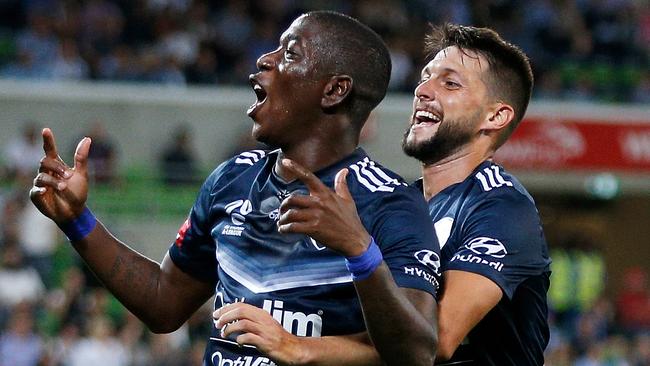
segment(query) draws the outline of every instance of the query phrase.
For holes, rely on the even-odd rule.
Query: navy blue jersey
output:
[[[467,338],[468,344],[461,345],[450,363],[473,358],[478,365],[544,365],[543,353],[549,338],[547,315],[546,293],[549,285],[550,261],[539,215],[532,198],[521,184],[498,165],[486,160],[471,175],[462,182],[450,186],[433,197],[428,203],[436,234],[441,247],[441,269],[467,271],[487,277],[500,287],[504,295],[498,305],[488,313],[469,334]],[[421,180],[415,183],[421,188]]]
[[[298,336],[342,335],[366,331],[357,296],[343,257],[305,235],[277,233],[279,206],[284,198],[296,192],[308,195],[308,190],[300,181],[286,182],[273,171],[279,155],[278,150],[268,153],[256,150],[244,153],[220,165],[206,180],[187,220],[169,251],[171,258],[180,269],[198,279],[216,284],[215,309],[229,303],[242,301],[264,309],[287,330]],[[421,192],[403,182],[400,177],[370,160],[363,150],[359,149],[342,161],[315,173],[326,186],[333,187],[335,174],[342,168],[349,168],[347,182],[362,222],[378,244],[398,286],[423,290],[435,296],[438,287],[439,265],[439,249]],[[209,365],[269,365],[274,364],[252,347],[239,347],[230,339],[221,339],[219,330],[213,327],[204,362]]]

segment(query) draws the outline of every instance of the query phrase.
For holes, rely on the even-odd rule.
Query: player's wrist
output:
[[[289,333],[286,333],[280,342],[280,347],[270,351],[268,355],[277,365],[312,365],[314,357],[310,348],[311,344],[307,341],[312,337],[299,337]]]
[[[383,261],[383,257],[380,249],[372,237],[370,237],[368,246],[362,254],[355,256],[347,256],[345,259],[346,266],[352,275],[354,281],[367,279],[376,270]]]
[[[71,243],[72,242],[82,240],[93,231],[97,223],[96,217],[94,215],[89,209],[88,207],[84,207],[83,211],[76,217],[74,219],[63,222],[57,222],[58,227],[61,229]]]

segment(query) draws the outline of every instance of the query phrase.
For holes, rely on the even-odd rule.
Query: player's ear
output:
[[[482,129],[485,130],[501,130],[507,126],[511,122],[512,122],[515,116],[514,109],[508,104],[501,102],[497,102],[492,105],[487,114],[485,120],[484,118]]]
[[[325,86],[321,102],[321,106],[326,109],[338,106],[350,95],[353,84],[353,78],[347,75],[333,75]]]

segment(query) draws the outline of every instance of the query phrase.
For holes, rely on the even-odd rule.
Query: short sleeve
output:
[[[178,231],[176,239],[169,249],[169,254],[173,262],[184,272],[202,281],[216,283],[217,277],[216,245],[211,235],[211,211],[213,191],[218,184],[219,180],[228,169],[229,163],[225,162],[218,167],[204,182],[186,220]]]
[[[513,192],[487,198],[482,202],[471,212],[461,228],[461,245],[446,266],[445,270],[458,270],[476,273],[485,276],[497,284],[510,300],[518,285],[528,278],[542,273],[548,270],[549,261],[546,251],[545,241],[538,213],[532,201],[520,194]]]
[[[439,286],[440,274],[440,251],[438,242],[434,234],[433,227],[427,208],[421,193],[412,187],[402,187],[397,188],[391,195],[382,193],[382,197],[372,206],[373,214],[376,219],[372,227],[371,234],[380,248],[385,262],[389,268],[396,283],[400,287],[413,288],[428,292],[436,299]]]

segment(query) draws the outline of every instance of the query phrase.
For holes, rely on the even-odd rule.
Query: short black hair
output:
[[[499,136],[495,148],[500,147],[508,138],[522,119],[525,114],[531,96],[533,84],[533,75],[529,59],[519,47],[504,40],[498,33],[491,29],[446,23],[440,26],[432,27],[431,31],[425,38],[425,48],[428,58],[434,57],[439,52],[447,47],[456,46],[462,51],[473,51],[485,57],[489,64],[489,72],[485,74],[484,80],[493,99],[500,100],[511,105],[514,109],[515,117],[506,130]]]
[[[388,49],[380,36],[370,28],[359,21],[347,15],[331,11],[312,11],[304,15],[318,24],[328,36],[319,38],[321,43],[317,54],[324,68],[321,72],[332,74],[347,74],[354,80],[350,97],[345,104],[349,106],[349,113],[352,120],[360,129],[370,113],[385,97],[387,90],[391,72],[391,61]]]

